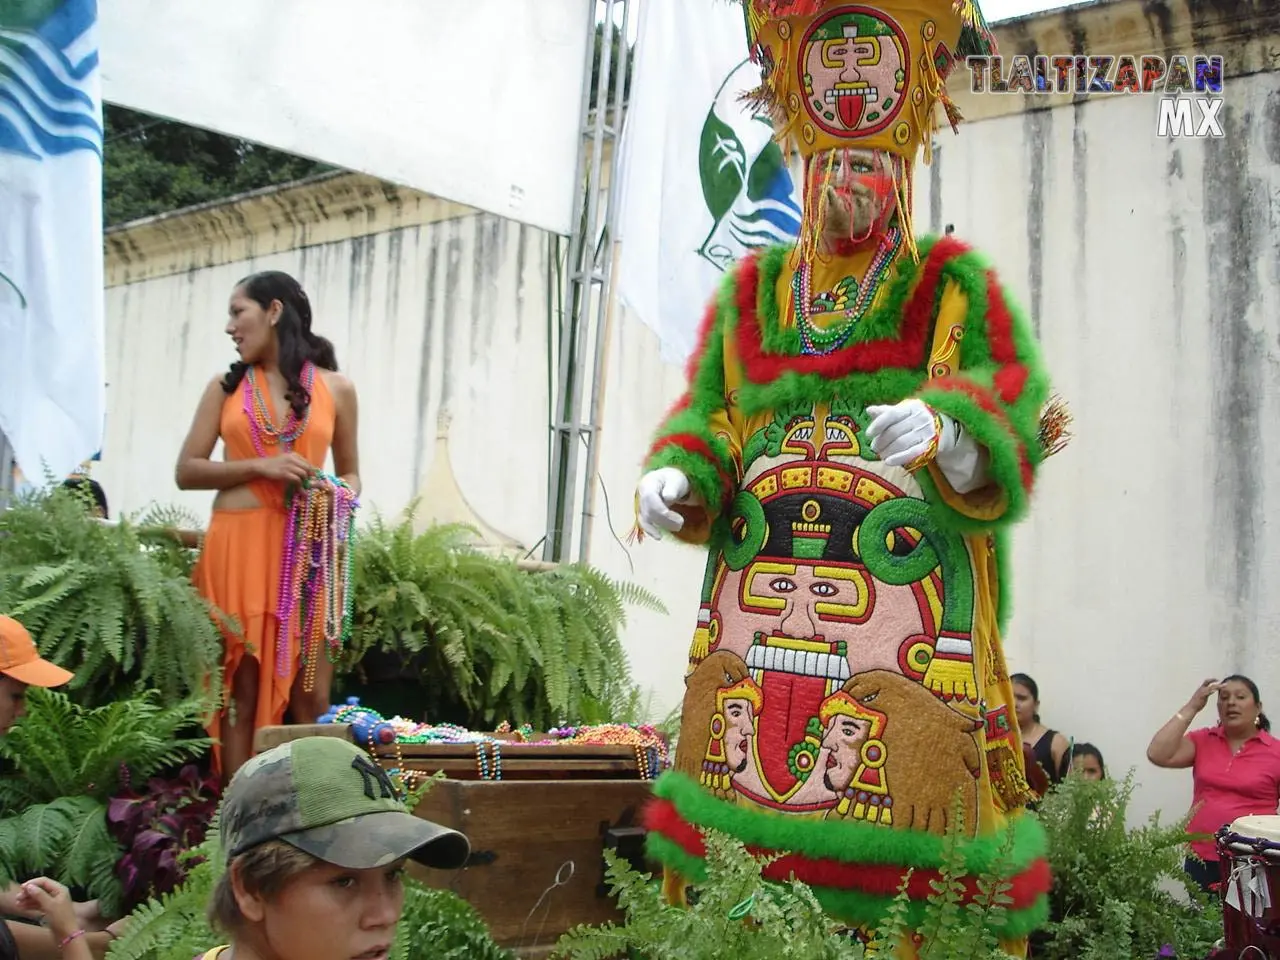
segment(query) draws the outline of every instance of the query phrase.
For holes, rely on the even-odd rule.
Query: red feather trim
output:
[[[1006,404],[1012,404],[1019,398],[1025,385],[1029,372],[1025,366],[1016,363],[1004,366],[998,370],[993,378],[993,384],[1002,402]]]
[[[721,481],[722,491],[726,502],[732,499],[736,491],[736,480],[726,472],[720,460],[705,439],[694,434],[678,433],[664,436],[655,441],[646,457],[646,461],[667,446],[674,446],[701,457],[714,467]]]
[[[689,358],[686,365],[686,376],[691,386],[695,379],[708,345],[711,334],[715,327],[718,314],[718,295],[708,303],[699,327],[696,348]]]
[[[791,356],[766,354],[762,342],[761,321],[758,314],[759,255],[746,259],[740,271],[736,298],[738,307],[737,338],[740,358],[747,377],[754,383],[770,383],[786,371],[816,374],[826,379],[839,379],[853,373],[869,373],[890,367],[918,369],[925,365],[937,292],[945,263],[969,250],[967,245],[951,236],[937,242],[929,252],[914,290],[906,306],[898,337],[858,343],[825,356]]]
[[[988,340],[993,360],[998,364],[1007,365],[1017,362],[1017,354],[1012,332],[1013,324],[1012,317],[999,282],[993,270],[986,270],[986,277]]]
[[[907,869],[896,865],[854,863],[826,858],[812,858],[797,854],[785,854],[765,868],[764,876],[785,882],[793,876],[807,885],[857,891],[888,897],[894,896],[901,888]],[[706,856],[705,843],[699,830],[681,816],[673,803],[664,799],[654,799],[645,808],[643,817],[645,828],[666,837],[692,856],[701,858]],[[1045,859],[1037,858],[1022,871],[1010,878],[1011,888],[1005,892],[1013,900],[1008,908],[1016,910],[1029,908],[1051,885],[1050,867]],[[908,897],[924,901],[934,894],[932,884],[942,878],[939,870],[915,868],[907,885]],[[965,877],[965,901],[975,899],[979,893],[976,877]],[[749,851],[759,857],[778,852],[755,846],[748,846]]]

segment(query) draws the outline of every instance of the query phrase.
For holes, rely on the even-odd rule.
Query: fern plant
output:
[[[105,702],[121,692],[155,688],[174,701],[204,689],[221,662],[221,637],[208,604],[196,593],[189,579],[189,562],[180,550],[167,546],[153,527],[143,530],[127,519],[108,525],[91,517],[77,492],[56,485],[17,500],[0,515],[0,611],[18,618],[32,633],[44,656],[77,672],[71,685],[85,702]]]
[[[1035,954],[1048,960],[1100,960],[1118,957],[1156,957],[1167,944],[1180,956],[1204,956],[1222,933],[1221,905],[1190,882],[1183,869],[1189,815],[1173,823],[1160,824],[1158,811],[1143,825],[1129,830],[1125,821],[1134,786],[1133,770],[1122,780],[1087,781],[1073,775],[1049,792],[1037,812],[1047,832],[1054,885],[1051,897],[1051,921]],[[1170,888],[1182,891],[1183,899],[1170,894]]]
[[[123,851],[108,831],[107,810],[109,799],[120,789],[123,777],[145,778],[206,750],[208,739],[179,737],[199,722],[201,705],[193,701],[162,707],[158,693],[89,710],[76,705],[63,693],[33,688],[28,691],[27,715],[0,740],[0,754],[12,763],[16,771],[0,780],[0,885],[43,872],[100,900],[104,915],[114,915],[120,907],[123,893],[115,868]]]
[[[616,712],[637,710],[639,702],[619,636],[629,604],[662,611],[660,600],[634,584],[619,583],[586,566],[568,566],[537,573],[525,572],[512,561],[488,555],[473,547],[475,531],[463,525],[435,525],[416,535],[408,520],[391,527],[377,516],[356,541],[354,633],[339,671],[363,675],[362,659],[374,649],[392,653],[419,673],[433,719],[480,727],[506,720],[543,727],[570,719],[580,722],[627,719]]]
[[[802,883],[776,884],[762,879],[762,865],[742,844],[722,834],[706,833],[707,876],[689,907],[668,906],[650,875],[639,873],[612,851],[605,851],[608,883],[626,917],[625,923],[575,928],[561,938],[551,956],[563,960],[609,960],[632,957],[655,960],[862,960],[868,955],[858,938],[827,917],[810,889]]]
[[[608,881],[626,915],[625,923],[576,928],[562,937],[551,956],[560,960],[811,960],[892,960],[910,942],[921,960],[1007,960],[1008,956],[984,928],[992,913],[1008,901],[1003,884],[985,876],[979,879],[979,897],[963,905],[965,867],[959,820],[948,835],[947,853],[921,925],[922,944],[907,924],[909,871],[879,929],[865,937],[827,917],[810,888],[796,879],[784,884],[763,879],[762,870],[771,860],[755,857],[739,842],[714,831],[705,831],[706,876],[685,908],[666,904],[659,885],[610,851],[605,852]]]

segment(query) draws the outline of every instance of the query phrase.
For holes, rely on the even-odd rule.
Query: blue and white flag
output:
[[[740,95],[760,84],[760,68],[748,60],[744,17],[740,5],[722,0],[647,0],[641,6],[634,80],[624,136],[619,299],[660,337],[663,359],[680,363],[693,351],[702,314],[723,273],[750,249],[793,239],[799,232],[801,205],[798,190],[779,147],[773,142],[770,122],[740,102]]]
[[[47,470],[60,480],[101,449],[105,410],[102,194],[102,120],[97,41],[97,0],[0,0],[0,424],[27,479],[39,481]]]

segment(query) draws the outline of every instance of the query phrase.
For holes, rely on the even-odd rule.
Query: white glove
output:
[[[645,534],[656,539],[662,539],[661,530],[678,531],[683,527],[684,517],[669,508],[674,504],[687,504],[693,502],[689,480],[683,472],[673,467],[665,467],[645,473],[640,480],[637,488],[638,504],[638,521]]]
[[[867,407],[867,413],[872,419],[866,430],[873,451],[888,465],[916,469],[934,458],[939,469],[957,492],[963,494],[979,488],[988,483],[987,462],[984,449],[954,420],[947,415],[935,412],[918,399],[908,399],[894,405]]]

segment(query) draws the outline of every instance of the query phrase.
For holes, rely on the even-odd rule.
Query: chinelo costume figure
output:
[[[944,93],[945,76],[966,56],[993,53],[994,43],[973,0],[880,0],[859,4],[812,0],[745,1],[751,56],[762,68],[763,84],[744,96],[771,112],[777,137],[804,162],[804,219],[797,243],[752,254],[732,269],[706,314],[684,394],[659,428],[636,493],[639,532],[708,546],[709,556],[689,661],[675,768],[659,779],[648,815],[650,852],[665,865],[667,896],[676,903],[702,870],[702,829],[717,829],[777,859],[765,875],[808,882],[829,913],[870,936],[910,871],[911,923],[918,923],[949,836],[959,831],[969,872],[1004,876],[1012,902],[994,930],[1011,955],[1025,956],[1027,935],[1046,919],[1049,876],[1043,831],[1023,806],[1035,797],[1027,786],[1001,637],[1009,599],[1000,582],[1006,529],[1025,514],[1037,468],[1065,440],[1066,410],[1052,402],[1033,333],[984,259],[955,238],[915,238],[911,218],[913,166],[922,145],[927,163],[939,105],[954,129],[959,115]]]

